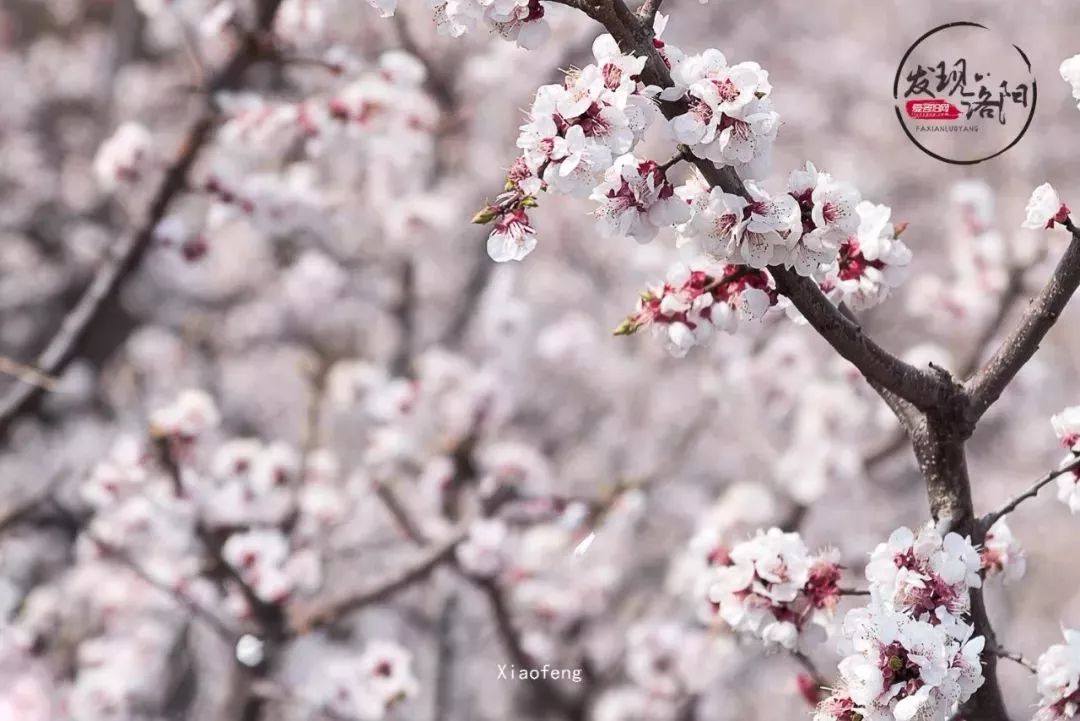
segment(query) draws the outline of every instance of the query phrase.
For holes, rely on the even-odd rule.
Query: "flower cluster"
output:
[[[1039,657],[1037,664],[1037,684],[1040,695],[1039,709],[1035,715],[1035,721],[1064,721],[1075,718],[1080,714],[1080,631],[1072,629],[1064,630],[1065,643],[1052,645]]]
[[[758,269],[779,263],[820,281],[827,292],[836,290],[836,299],[855,297],[865,308],[885,298],[889,288],[903,280],[897,269],[910,261],[910,252],[896,237],[896,229],[889,221],[889,208],[862,202],[858,190],[807,163],[805,168],[791,172],[785,193],[774,196],[752,180],[745,183],[746,197],[724,192],[720,188],[706,189],[693,182],[678,189],[693,210],[691,220],[680,229],[680,243],[694,243],[705,256],[728,262],[744,263]]]
[[[859,218],[858,230],[841,243],[838,256],[826,271],[819,287],[836,303],[844,303],[856,311],[868,309],[886,300],[891,290],[905,282],[912,253],[899,237],[905,226],[897,226],[890,222],[891,208],[863,200],[856,208]]]
[[[1055,223],[1062,224],[1069,220],[1070,210],[1061,200],[1055,189],[1048,183],[1044,183],[1036,188],[1032,193],[1025,209],[1026,217],[1021,227],[1038,230],[1054,228]]]
[[[412,655],[403,647],[391,641],[373,641],[359,655],[333,659],[313,684],[312,698],[329,714],[346,718],[379,720],[383,718],[391,708],[418,693],[419,685],[412,668]]]
[[[852,652],[839,663],[841,686],[819,705],[815,717],[815,721],[888,721],[894,719],[898,721],[942,721],[959,704],[968,699],[983,683],[980,654],[985,643],[983,637],[953,636],[945,627],[924,622],[886,606],[874,604],[868,607],[851,610],[845,618],[843,631]]]
[[[614,332],[618,335],[630,335],[645,327],[663,336],[670,354],[681,358],[694,346],[708,343],[716,329],[732,332],[739,320],[755,320],[761,318],[768,309],[777,302],[777,295],[768,272],[742,266],[728,265],[718,274],[677,264],[671,270],[665,283],[642,293],[639,299],[637,311],[626,319]]]
[[[799,535],[772,528],[767,531],[760,531],[752,538],[734,546],[725,558],[718,558],[713,567],[713,580],[708,594],[720,617],[734,629],[754,635],[769,645],[775,644],[792,650],[825,637],[824,630],[839,599],[840,567],[833,552],[811,555]]]
[[[1064,447],[1068,449],[1069,452],[1062,464],[1072,463],[1080,454],[1080,406],[1071,406],[1053,416],[1051,420],[1054,431]],[[1058,499],[1067,505],[1072,513],[1080,513],[1080,468],[1063,474],[1057,478]]]
[[[783,260],[786,254],[786,240],[801,231],[798,205],[791,196],[784,194],[774,198],[752,181],[745,184],[749,198],[725,192],[719,188],[706,189],[693,182],[679,188],[679,194],[687,200],[692,210],[692,217],[680,230],[680,243],[694,243],[703,255],[714,260],[748,265],[760,269]]]
[[[859,228],[860,218],[857,209],[862,195],[851,184],[834,179],[830,174],[819,171],[813,164],[808,162],[804,169],[793,171],[789,177],[787,191],[797,202],[800,212],[801,224],[787,241],[789,254],[784,264],[793,268],[801,275],[814,276],[820,272],[821,266],[833,262],[839,254],[840,245],[849,239]]]
[[[773,110],[769,96],[771,89],[767,72],[754,62],[744,62],[729,66],[723,53],[713,48],[699,54],[682,57],[672,66],[671,75],[675,85],[660,92],[662,100],[686,99],[687,112],[670,119],[670,126],[674,139],[689,146],[696,157],[712,161],[718,166],[731,166],[747,177],[760,177],[767,163],[780,123],[780,115]]]
[[[265,528],[234,534],[228,538],[222,549],[222,558],[235,569],[260,600],[270,603],[280,603],[286,600],[304,574],[301,574],[306,557],[298,554],[290,558],[290,547],[288,539],[283,533],[275,528]]]
[[[605,205],[600,226],[611,234],[628,234],[636,231],[640,240],[650,240],[658,225],[679,222],[677,202],[662,170],[653,164],[638,170],[634,178],[634,167],[643,165],[628,154],[643,135],[652,119],[651,101],[643,95],[638,78],[646,59],[623,55],[612,37],[604,34],[593,42],[594,63],[568,72],[563,83],[539,87],[528,115],[528,122],[521,127],[517,144],[523,153],[509,171],[504,193],[473,218],[478,224],[496,223],[488,242],[489,254],[495,261],[520,260],[535,248],[535,238],[524,209],[535,206],[535,195],[542,190],[586,198],[591,194]]]
[[[953,532],[943,536],[932,523],[915,533],[906,527],[897,530],[873,551],[866,572],[872,598],[868,606],[849,611],[843,625],[845,659],[838,665],[842,683],[818,706],[816,720],[850,721],[854,718],[940,721],[971,696],[983,682],[980,657],[986,639],[972,636],[973,627],[962,619],[970,607],[969,589],[981,587],[982,559],[970,541]]]
[[[628,629],[625,662],[627,676],[637,687],[647,690],[651,696],[675,701],[688,695],[701,692],[716,675],[726,656],[734,651],[733,639],[713,634],[707,629],[668,622],[640,622]]]
[[[323,106],[312,104],[301,106],[297,120],[308,134],[318,134],[319,120],[324,113],[330,116],[328,120],[339,122],[351,134],[366,141],[371,146],[382,145],[371,142],[377,137],[381,137],[383,143],[399,140],[402,148],[407,144],[417,144],[416,133],[430,131],[439,120],[439,111],[434,101],[423,89],[427,76],[427,70],[421,61],[409,53],[399,50],[391,50],[380,55],[375,66],[361,73],[333,93]]]
[[[887,607],[910,614],[918,620],[934,624],[953,624],[970,609],[969,589],[981,587],[981,557],[969,540],[956,533],[941,534],[930,522],[916,533],[905,527],[899,528],[891,534],[887,542],[879,544],[872,553],[866,571],[872,597]]]

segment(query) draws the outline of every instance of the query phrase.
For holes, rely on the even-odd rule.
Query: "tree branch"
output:
[[[965,386],[971,400],[969,415],[971,421],[978,420],[998,398],[1019,371],[1037,351],[1042,340],[1053,326],[1080,284],[1080,231],[1069,219],[1064,223],[1073,237],[1047,284],[1031,303],[1017,327],[1007,336],[991,359]]]
[[[231,647],[235,645],[241,635],[213,612],[180,592],[175,588],[155,578],[143,568],[123,550],[111,544],[88,530],[84,533],[95,544],[105,557],[113,560],[127,568],[144,582],[167,595],[175,602],[191,613],[193,617],[202,622]]]
[[[295,633],[304,634],[318,627],[335,622],[347,613],[380,601],[425,578],[436,568],[451,557],[457,546],[466,536],[465,530],[458,530],[442,541],[429,547],[416,559],[372,584],[341,595],[341,597],[307,603],[296,603],[289,610],[289,626]]]
[[[513,663],[520,669],[530,669],[536,660],[525,650],[502,591],[494,580],[467,577],[487,598],[498,634]],[[566,694],[552,679],[542,677],[529,680],[532,687],[538,693],[538,699],[555,707],[570,721],[578,721],[584,718],[584,705],[578,700]]]
[[[1011,652],[995,644],[989,650],[998,657],[1010,660],[1022,666],[1032,674],[1037,673],[1037,666],[1019,653]]]
[[[1036,497],[1042,488],[1061,476],[1080,468],[1080,454],[1069,462],[1057,469],[1046,474],[1033,484],[1028,490],[1012,499],[1001,508],[983,517],[980,522],[984,533],[990,529],[999,519],[1016,509],[1024,500]]]
[[[249,67],[266,54],[265,34],[269,32],[282,0],[262,0],[257,6],[257,24],[254,32],[246,34],[235,53],[220,71],[207,83],[203,108],[186,133],[178,153],[160,181],[144,219],[135,231],[127,235],[115,245],[72,310],[67,315],[34,364],[39,372],[49,376],[57,376],[76,355],[79,346],[94,321],[108,302],[116,296],[126,280],[138,266],[151,242],[155,228],[165,215],[172,202],[186,187],[188,173],[211,137],[217,115],[213,94],[236,87]],[[5,435],[16,418],[39,397],[43,389],[37,385],[15,384],[0,399],[0,437]]]
[[[646,0],[638,10],[638,13],[642,20],[648,27],[652,27],[655,18],[661,7],[663,0]]]
[[[813,282],[782,266],[769,266],[778,290],[792,301],[808,322],[839,354],[854,365],[885,399],[892,409],[902,418],[895,403],[883,393],[882,389],[922,411],[941,403],[948,392],[943,383],[931,373],[916,368],[889,353],[864,334],[861,328],[833,306]]]
[[[60,469],[50,478],[45,487],[34,492],[28,497],[7,505],[0,510],[0,535],[9,528],[19,523],[32,513],[42,504],[50,499],[63,478],[65,473],[65,469]]]

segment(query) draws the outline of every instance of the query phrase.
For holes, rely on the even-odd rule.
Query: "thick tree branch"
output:
[[[939,412],[928,414],[912,429],[912,441],[921,472],[925,480],[932,513],[935,519],[950,521],[953,530],[972,539],[976,546],[983,542],[983,528],[974,515],[971,488],[964,449],[963,414],[966,407],[965,399],[961,397],[952,408],[943,413]],[[982,658],[985,682],[961,708],[962,717],[989,721],[1007,721],[1008,717],[996,673],[997,655],[984,651]],[[971,619],[975,634],[985,637],[988,650],[996,646],[996,638],[986,611],[981,588],[970,591]]]
[[[1065,224],[1073,237],[1047,284],[1029,306],[1018,325],[1004,340],[997,351],[984,367],[965,385],[971,400],[968,419],[976,422],[998,398],[1019,371],[1037,351],[1042,340],[1053,326],[1080,284],[1080,232],[1070,219]]]
[[[266,38],[282,0],[261,0],[257,6],[257,22],[254,32],[244,35],[238,48],[228,62],[207,84],[202,109],[184,136],[180,149],[159,183],[144,219],[136,230],[128,234],[111,249],[108,257],[98,269],[90,284],[36,360],[36,370],[48,376],[57,376],[76,355],[80,344],[94,321],[108,302],[116,296],[126,280],[138,266],[150,244],[156,227],[165,215],[173,200],[186,189],[188,173],[210,139],[217,116],[213,95],[218,92],[235,88],[252,65],[268,53]],[[12,386],[0,400],[0,436],[6,435],[12,423],[43,392],[40,386],[20,383]]]
[[[889,353],[864,334],[861,328],[832,305],[813,282],[784,267],[772,266],[770,270],[781,293],[790,298],[812,327],[843,357],[857,367],[903,421],[904,415],[898,408],[898,398],[923,410],[943,402],[947,389],[941,380],[928,372],[915,368]]]

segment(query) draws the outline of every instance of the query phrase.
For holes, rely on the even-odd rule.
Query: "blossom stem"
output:
[[[452,556],[457,546],[466,536],[465,529],[458,529],[440,542],[431,545],[412,562],[405,565],[399,570],[374,583],[336,598],[309,604],[296,604],[289,611],[291,628],[294,633],[303,634],[316,628],[333,622],[352,611],[382,600],[426,577],[435,569]]]

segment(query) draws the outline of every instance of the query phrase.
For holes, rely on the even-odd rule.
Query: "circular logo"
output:
[[[980,23],[961,21],[936,27],[923,35],[907,50],[897,69],[893,90],[897,118],[906,135],[924,153],[943,162],[966,165],[979,163],[997,156],[1016,145],[1030,126],[1036,108],[1037,88],[1030,62],[1025,52]]]

